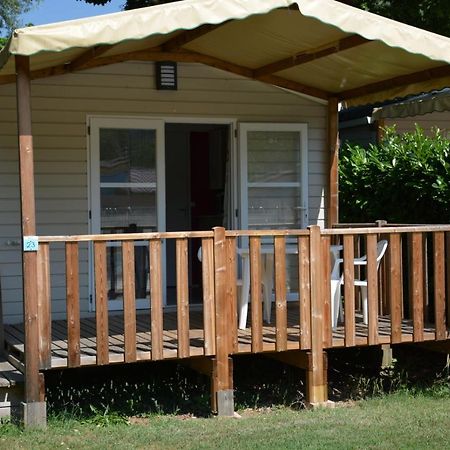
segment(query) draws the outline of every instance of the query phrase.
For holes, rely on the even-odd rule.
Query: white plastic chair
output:
[[[342,315],[342,310],[341,287],[344,283],[344,274],[340,275],[339,266],[345,261],[341,258],[337,258],[335,261],[331,276],[331,284],[333,308],[332,327],[336,327],[338,321],[338,317]],[[363,320],[364,324],[368,325],[368,304],[367,283],[367,279],[363,280],[354,279],[354,286],[360,287],[363,306]],[[377,256],[376,260],[377,266],[377,272],[382,259],[386,251],[388,244],[387,240],[381,240],[377,242]],[[360,266],[367,265],[367,256],[366,255],[354,259],[354,266]]]

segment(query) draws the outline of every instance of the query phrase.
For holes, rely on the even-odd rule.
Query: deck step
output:
[[[18,409],[23,399],[24,378],[23,374],[19,371],[9,362],[2,357],[0,360],[0,418],[11,417],[11,412]]]

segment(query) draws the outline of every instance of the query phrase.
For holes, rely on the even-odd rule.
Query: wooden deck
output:
[[[68,366],[67,359],[68,346],[67,329],[67,322],[63,320],[57,320],[52,322],[51,368],[64,368]],[[81,319],[80,364],[84,366],[97,364],[96,344],[96,322],[95,317]],[[124,335],[124,318],[122,314],[114,314],[109,317],[109,363],[123,363],[125,342]],[[151,319],[149,311],[139,311],[136,318],[137,360],[141,361],[152,360],[151,347]],[[189,315],[190,328],[189,333],[189,357],[204,356],[204,348],[203,311],[198,308],[190,308]],[[165,311],[163,317],[164,328],[163,333],[163,359],[179,359],[177,332],[177,311]],[[309,350],[309,348],[302,348],[300,344],[299,310],[298,302],[289,302],[287,318],[287,350]],[[8,352],[19,360],[23,361],[24,337],[24,328],[23,324],[5,326],[5,336]],[[234,347],[234,354],[245,354],[252,353],[252,336],[250,327],[243,330],[238,330],[237,343]],[[263,325],[263,352],[276,352],[276,327],[273,323]],[[379,339],[379,344],[387,344],[391,342],[391,324],[389,316],[381,316],[378,321]],[[355,345],[360,346],[368,345],[368,328],[362,321],[362,316],[356,313],[356,322]],[[332,345],[327,347],[346,347],[344,324],[340,325],[332,331]],[[401,342],[413,342],[413,324],[411,320],[402,320]],[[435,329],[431,326],[425,326],[423,340],[428,341],[435,340]],[[274,306],[271,317],[275,317]]]

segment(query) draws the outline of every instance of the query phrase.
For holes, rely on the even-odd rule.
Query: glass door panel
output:
[[[162,121],[142,119],[102,118],[91,118],[91,193],[92,229],[93,233],[104,233],[108,234],[164,231],[164,130]],[[108,243],[107,254],[108,294],[110,309],[123,309],[122,259],[120,243]],[[148,242],[135,242],[135,279],[137,308],[149,308],[149,279]]]
[[[240,125],[240,143],[241,203],[240,207],[241,219],[241,228],[246,229],[297,229],[306,227],[308,223],[308,187],[307,142],[307,126],[303,124],[288,124],[248,123]],[[287,290],[291,292],[298,292],[298,266],[296,254],[287,254],[286,259],[287,281]],[[273,265],[273,238],[264,238],[262,242],[265,254],[265,263]],[[287,238],[287,245],[296,246],[295,240]],[[247,240],[243,239],[240,244],[244,247],[249,246]]]

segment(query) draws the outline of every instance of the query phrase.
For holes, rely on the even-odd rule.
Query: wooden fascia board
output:
[[[416,72],[395,77],[363,86],[356,88],[347,90],[337,94],[338,98],[341,100],[347,100],[366,95],[375,94],[384,90],[410,84],[419,83],[423,81],[441,78],[450,76],[450,66],[449,64]]]
[[[274,73],[304,64],[319,59],[359,46],[367,43],[371,41],[358,35],[352,35],[336,41],[335,41],[319,47],[301,52],[287,58],[282,59],[266,65],[259,68],[255,69],[255,76],[257,77]]]

